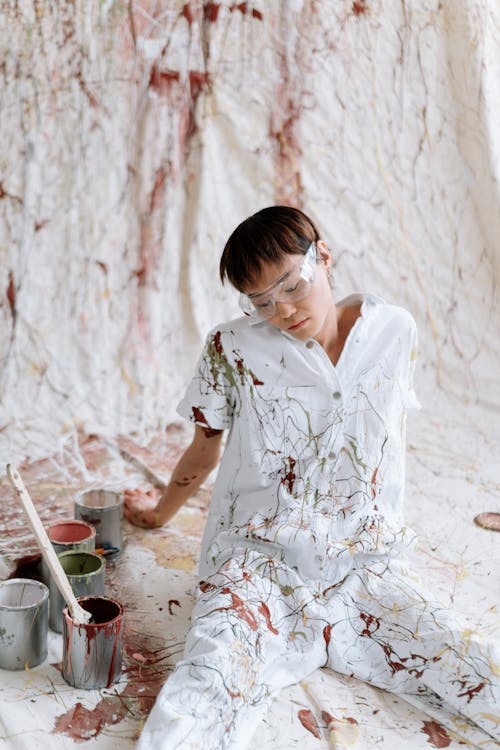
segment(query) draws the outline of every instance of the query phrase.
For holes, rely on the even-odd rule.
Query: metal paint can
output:
[[[122,655],[121,633],[123,606],[115,600],[107,597],[81,597],[77,599],[81,606],[92,614],[93,622],[88,624],[77,624],[71,618],[66,606],[63,611],[63,654],[62,675],[68,684],[81,689],[108,688],[117,681],[121,673]]]
[[[93,552],[95,549],[96,531],[94,527],[85,521],[70,519],[60,521],[53,524],[47,528],[47,533],[54,549],[58,555],[64,552],[72,550],[76,550],[88,552]],[[43,581],[50,587],[51,577],[48,567],[42,556],[41,568]]]
[[[40,582],[29,579],[16,578],[0,582],[0,668],[12,670],[20,670],[33,667],[44,661],[47,656],[48,613],[49,591],[46,585]]]
[[[104,591],[105,562],[102,557],[93,553],[72,550],[58,555],[59,560],[75,594],[78,597],[96,595],[102,595]],[[52,630],[58,633],[62,633],[63,625],[63,617],[62,613],[65,606],[65,602],[55,582],[51,576],[49,587],[50,595],[49,618],[49,625]]]
[[[119,556],[123,547],[123,497],[121,493],[109,490],[100,489],[86,491],[77,496],[75,500],[75,518],[81,519],[93,525],[96,530],[96,548],[103,548],[106,559],[112,560]]]

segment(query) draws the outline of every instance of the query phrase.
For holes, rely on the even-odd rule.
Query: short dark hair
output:
[[[222,284],[226,277],[236,289],[243,292],[245,284],[259,276],[260,270],[265,263],[278,263],[284,254],[306,254],[311,242],[320,240],[320,235],[313,221],[299,209],[287,206],[272,206],[263,209],[252,215],[239,224],[227,241],[221,257],[219,270]]]

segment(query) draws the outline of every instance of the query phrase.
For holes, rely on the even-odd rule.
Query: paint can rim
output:
[[[69,518],[71,519],[62,519],[51,524],[47,529],[47,533],[51,542],[57,544],[73,544],[85,541],[96,537],[96,528],[86,521],[79,519]],[[51,532],[56,528],[65,525],[76,527],[86,527],[88,531],[88,535],[77,539],[67,540],[55,539],[51,536]]]
[[[58,554],[58,558],[61,560],[61,558],[67,559],[72,558],[74,559],[79,556],[94,558],[99,565],[95,570],[79,573],[71,573],[65,570],[65,572],[68,578],[86,578],[97,574],[106,569],[106,562],[103,556],[95,552],[76,549],[74,550],[68,550]]]
[[[88,511],[95,511],[104,512],[113,511],[123,506],[124,503],[123,492],[118,490],[102,488],[95,488],[91,489],[88,489],[79,493],[75,497],[75,503],[79,508],[83,508]],[[87,495],[100,492],[116,496],[117,501],[110,505],[89,505],[83,502],[83,498]]]
[[[49,589],[45,583],[33,579],[17,578],[12,578],[0,582],[0,588],[9,586],[15,584],[22,584],[31,588],[37,589],[42,595],[38,600],[25,605],[10,605],[0,602],[0,610],[13,612],[16,611],[24,611],[42,605],[49,597]]]
[[[83,597],[77,597],[78,603],[85,609],[84,604],[86,600],[102,600],[113,603],[118,609],[118,613],[112,619],[97,623],[84,623],[84,628],[103,628],[112,625],[118,620],[123,617],[124,611],[123,605],[115,599],[111,597],[95,595],[90,595]],[[74,620],[71,617],[67,606],[65,606],[63,610],[63,615],[66,620],[76,624]],[[82,625],[78,624],[79,628]]]

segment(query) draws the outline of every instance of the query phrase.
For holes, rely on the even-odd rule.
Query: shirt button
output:
[[[341,393],[337,391],[336,390],[333,394],[333,398],[337,400],[341,398]]]
[[[314,346],[314,342],[310,340],[306,343],[306,347],[309,349],[310,349]]]

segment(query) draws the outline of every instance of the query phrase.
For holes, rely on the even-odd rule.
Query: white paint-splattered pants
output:
[[[221,750],[226,747],[241,750],[249,745],[252,733],[267,711],[275,691],[302,680],[319,667],[329,667],[395,693],[424,709],[426,702],[466,717],[488,734],[470,728],[477,736],[498,738],[498,720],[500,662],[490,645],[473,633],[460,628],[453,614],[423,595],[420,585],[398,561],[383,559],[360,560],[343,581],[331,586],[305,584],[294,571],[249,549],[243,551],[200,585],[200,594],[194,608],[184,656],[161,691],[139,741],[139,750],[161,750],[186,749]]]

